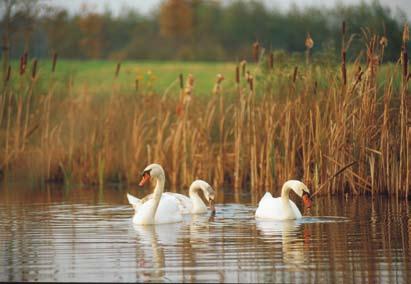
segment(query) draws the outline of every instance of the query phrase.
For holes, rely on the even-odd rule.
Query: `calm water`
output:
[[[310,215],[299,221],[277,222],[259,222],[254,219],[255,199],[247,196],[237,197],[219,194],[215,216],[208,215],[188,217],[182,223],[152,226],[134,226],[131,221],[133,211],[127,203],[124,189],[106,188],[103,193],[96,189],[74,189],[54,188],[39,189],[15,185],[0,187],[0,281],[30,281],[145,282],[300,282],[308,283],[329,282],[343,283],[376,282],[406,283],[411,281],[411,264],[410,260],[411,232],[410,209],[406,203],[383,198],[373,201],[366,197],[346,199],[336,198],[316,198]],[[130,190],[134,195],[143,196],[148,192]]]

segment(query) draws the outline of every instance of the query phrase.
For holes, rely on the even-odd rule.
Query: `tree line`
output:
[[[97,14],[85,5],[78,14],[71,14],[66,10],[50,6],[50,2],[38,0],[1,0],[1,31],[3,57],[19,58],[25,52],[39,58],[49,57],[56,52],[60,58],[81,59],[106,59],[125,60],[129,59],[182,60],[241,60],[251,56],[250,47],[253,42],[257,42],[267,50],[274,50],[289,53],[303,52],[306,48],[304,43],[308,33],[313,41],[312,53],[338,54],[341,46],[341,23],[345,21],[350,38],[348,51],[357,54],[360,47],[370,34],[375,34],[384,39],[385,49],[384,60],[397,60],[401,46],[402,29],[407,20],[406,15],[398,11],[394,13],[377,1],[347,6],[340,4],[332,8],[312,7],[301,9],[295,6],[285,12],[275,8],[269,9],[258,1],[245,1],[237,0],[224,4],[219,1],[195,0],[165,0],[157,9],[146,15],[132,9],[126,9],[118,15],[114,15],[109,11]]]

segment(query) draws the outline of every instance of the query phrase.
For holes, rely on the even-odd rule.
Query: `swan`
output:
[[[199,214],[206,213],[208,209],[201,198],[198,194],[201,190],[203,192],[204,196],[208,202],[212,213],[215,213],[215,208],[214,203],[215,193],[212,187],[206,182],[202,180],[198,179],[193,181],[189,188],[189,197],[182,194],[176,193],[166,193],[178,199],[180,203],[180,207],[182,214]]]
[[[302,215],[297,207],[294,202],[289,199],[289,193],[292,189],[299,197],[303,198],[304,206],[310,208],[312,203],[309,190],[305,184],[297,180],[289,180],[283,184],[281,193],[281,197],[274,198],[271,194],[267,191],[260,201],[257,209],[255,215],[256,218],[282,220],[298,219],[302,218]]]
[[[207,207],[199,195],[199,192],[202,191],[205,197],[209,204],[211,212],[215,214],[215,208],[214,204],[215,192],[209,184],[203,180],[198,179],[193,181],[189,188],[189,197],[179,193],[164,192],[163,195],[168,195],[173,197],[177,199],[179,206],[181,214],[202,214],[207,212]],[[134,208],[137,212],[140,205],[148,200],[153,198],[153,194],[148,195],[141,200],[129,194],[127,194],[128,201]]]
[[[139,186],[143,186],[148,181],[154,177],[156,181],[156,185],[150,198],[146,197],[141,200],[127,193],[128,201],[133,205],[135,212],[133,219],[133,223],[142,225],[155,224],[160,224],[181,222],[183,218],[182,217],[179,201],[174,197],[168,194],[164,194],[165,173],[162,167],[158,164],[150,164],[143,170],[142,179],[139,184]]]

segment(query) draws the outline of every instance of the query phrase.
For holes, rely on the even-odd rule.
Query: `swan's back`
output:
[[[162,194],[158,207],[156,211],[154,220],[151,219],[151,212],[154,201],[153,197],[149,199],[140,206],[136,212],[133,218],[133,222],[136,224],[153,224],[153,222],[156,224],[174,223],[182,221],[182,217],[178,203],[177,199],[170,195],[166,194]]]
[[[284,202],[281,197],[275,198],[272,197],[271,193],[267,192],[260,201],[257,209],[255,215],[257,218],[279,220],[298,219],[302,217],[302,216],[298,208],[292,200],[288,200],[288,202]]]
[[[193,206],[192,207],[192,202],[189,197],[186,196],[182,194],[176,193],[166,192],[163,194],[169,195],[175,198],[178,202],[178,204],[181,214],[190,214]]]

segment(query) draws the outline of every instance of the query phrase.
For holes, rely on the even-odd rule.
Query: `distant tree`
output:
[[[9,58],[11,47],[12,37],[17,38],[22,35],[24,46],[24,51],[27,52],[29,51],[31,37],[33,33],[35,25],[40,15],[41,10],[47,6],[39,0],[0,0],[0,10],[4,12],[0,14],[2,17],[1,21],[2,45],[3,75],[8,67]]]
[[[78,18],[77,23],[81,33],[81,38],[79,43],[79,47],[85,56],[90,58],[97,59],[102,57],[103,51],[105,47],[104,32],[104,19],[102,15],[95,13],[90,13],[86,12]]]
[[[161,5],[160,10],[159,20],[160,26],[160,31],[161,35],[168,38],[172,38],[179,39],[191,36],[193,29],[193,16],[192,1],[184,0],[167,0]]]

